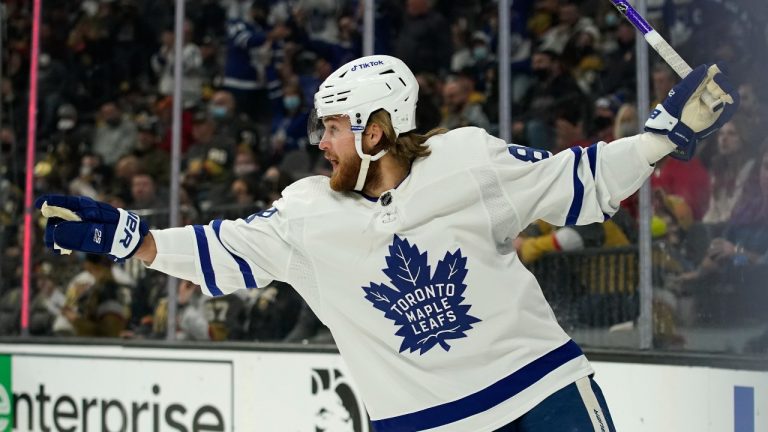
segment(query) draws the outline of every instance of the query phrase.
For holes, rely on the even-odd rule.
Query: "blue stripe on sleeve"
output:
[[[598,142],[588,147],[587,152],[589,163],[592,174],[593,180],[596,175],[596,168],[597,150]]]
[[[573,199],[565,221],[565,225],[574,225],[577,221],[583,204],[584,186],[578,176],[578,170],[582,155],[582,149],[578,147],[573,147],[570,149],[574,154],[573,177]]]
[[[240,271],[243,277],[244,283],[246,288],[258,288],[252,271],[249,265],[245,260],[228,249],[221,240],[220,235],[220,231],[222,222],[221,218],[213,221],[212,226],[217,238],[217,239],[222,246],[238,264]]]
[[[220,296],[224,294],[218,287],[216,283],[215,274],[212,264],[206,235],[203,226],[199,225],[195,225],[193,226],[197,242],[198,253],[205,283],[211,296]]]
[[[395,432],[418,431],[429,429],[452,423],[488,410],[504,402],[522,392],[565,363],[582,355],[582,351],[572,340],[559,347],[491,385],[477,392],[454,401],[399,416],[372,421],[374,428],[377,432]]]

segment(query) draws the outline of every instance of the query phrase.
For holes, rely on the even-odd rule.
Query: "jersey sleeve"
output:
[[[490,143],[491,163],[502,187],[517,215],[521,229],[537,219],[541,219],[556,226],[581,225],[604,221],[617,211],[622,200],[634,193],[651,173],[653,167],[638,149],[643,143],[643,134],[615,141],[611,143],[599,142],[587,148],[574,147],[553,155],[547,152],[516,145],[507,145],[502,141]]]
[[[263,287],[273,280],[286,280],[288,263],[293,249],[287,240],[287,225],[277,208],[271,208],[243,219],[233,220],[215,220],[207,225],[197,225],[152,231],[157,247],[157,255],[150,268],[199,284],[206,295],[218,296],[230,293],[240,289]]]

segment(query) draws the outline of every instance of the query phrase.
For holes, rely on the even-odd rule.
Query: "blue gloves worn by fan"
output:
[[[148,226],[133,213],[90,198],[59,195],[43,195],[36,200],[35,205],[48,218],[44,241],[46,246],[58,254],[66,254],[73,250],[95,254],[106,254],[116,261],[129,258],[138,250],[149,230]]]
[[[670,155],[680,160],[690,160],[694,155],[698,140],[703,139],[718,129],[730,119],[736,111],[740,103],[739,95],[735,87],[717,65],[701,65],[691,72],[670,91],[667,98],[653,110],[645,125],[645,131],[666,135],[677,147]],[[716,101],[714,110],[710,109],[708,104],[701,98],[705,93]]]

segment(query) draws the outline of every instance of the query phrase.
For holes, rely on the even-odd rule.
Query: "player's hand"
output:
[[[654,109],[644,126],[646,131],[667,136],[677,147],[670,156],[687,161],[693,157],[698,140],[703,139],[718,129],[730,119],[736,111],[740,103],[739,95],[735,87],[717,65],[701,65],[695,69],[672,89],[666,99]],[[705,91],[711,99],[718,101],[714,110],[701,98]]]
[[[42,210],[44,216],[48,218],[44,237],[45,245],[56,253],[67,253],[72,250],[96,254],[106,254],[116,261],[129,258],[138,250],[149,230],[148,226],[135,214],[89,198],[59,195],[43,195],[36,200],[35,205]]]

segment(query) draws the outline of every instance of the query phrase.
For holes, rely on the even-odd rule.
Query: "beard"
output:
[[[344,160],[340,160],[335,170],[332,174],[330,180],[330,186],[334,191],[341,192],[348,192],[353,191],[356,184],[360,170],[361,158],[356,154]],[[372,161],[369,165],[368,171],[364,185],[364,190],[366,186],[371,187],[376,187],[380,181],[380,170],[379,161]]]

